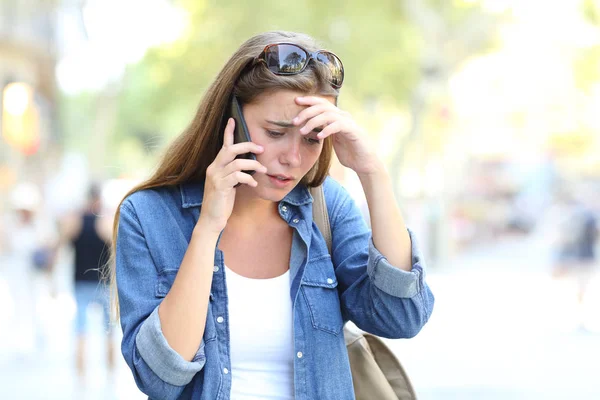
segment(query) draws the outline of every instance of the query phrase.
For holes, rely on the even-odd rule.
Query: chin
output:
[[[282,200],[287,194],[291,192],[298,183],[299,182],[290,182],[290,184],[285,187],[277,187],[271,184],[268,180],[261,177],[257,179],[258,185],[256,188],[253,188],[254,193],[260,198],[274,202],[278,202]]]
[[[292,190],[286,190],[267,187],[260,187],[260,184],[255,190],[256,195],[262,199],[267,200],[274,202],[279,202]]]

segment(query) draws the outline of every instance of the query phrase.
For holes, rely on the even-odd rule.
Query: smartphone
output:
[[[242,108],[236,96],[234,94],[231,101],[229,116],[235,120],[234,143],[250,142],[251,138],[242,112]],[[254,153],[249,152],[244,154],[239,155],[235,158],[239,158],[256,160],[256,157]],[[255,173],[255,170],[245,170],[241,172],[247,173],[251,175]]]

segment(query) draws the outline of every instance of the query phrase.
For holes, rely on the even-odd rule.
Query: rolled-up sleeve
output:
[[[369,242],[369,260],[367,268],[368,274],[371,280],[375,286],[384,292],[395,297],[406,298],[411,298],[418,294],[423,289],[424,272],[421,262],[422,257],[419,248],[416,244],[415,236],[409,228],[408,231],[411,241],[412,259],[412,266],[411,271],[406,271],[396,267],[389,263],[387,259],[377,250],[371,238]]]
[[[162,332],[160,320],[158,313],[158,308],[156,308],[149,317],[145,320],[140,329],[136,338],[136,344],[138,352],[154,373],[162,380],[172,385],[179,386],[185,385],[190,382],[194,375],[202,369],[205,363],[204,340],[202,339],[200,347],[192,361],[188,361],[170,347]]]
[[[163,297],[157,296],[156,292],[159,276],[143,232],[143,224],[140,223],[132,205],[127,200],[121,205],[116,246],[116,275],[120,314],[120,319],[123,335],[121,346],[123,357],[132,371],[136,383],[140,390],[151,398],[170,399],[177,399],[197,372],[201,370],[205,364],[204,341],[202,341],[194,359],[189,362],[185,360],[169,346],[162,332],[158,309]]]
[[[379,336],[390,338],[406,338],[415,336],[429,320],[434,304],[434,297],[425,280],[425,269],[422,255],[412,231],[408,230],[411,239],[412,257],[412,266],[410,271],[403,270],[389,263],[383,254],[374,246],[371,233],[354,201],[345,190],[334,181],[327,180],[324,189],[332,230],[332,259],[338,280],[343,319],[353,321],[359,328]]]

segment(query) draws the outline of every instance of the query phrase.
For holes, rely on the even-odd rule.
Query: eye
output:
[[[272,137],[280,137],[284,135],[284,133],[282,132],[273,131],[269,130],[266,130],[267,134]]]
[[[321,141],[318,139],[307,137],[305,139],[308,143],[312,145],[316,145],[320,143]]]

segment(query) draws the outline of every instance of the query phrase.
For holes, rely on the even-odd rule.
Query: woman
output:
[[[365,134],[349,116],[335,106],[343,78],[342,62],[332,53],[320,50],[307,35],[285,32],[268,32],[250,39],[231,57],[206,94],[191,125],[171,146],[154,176],[127,195],[116,218],[116,278],[123,335],[122,351],[140,389],[152,398],[235,399],[354,399],[352,381],[342,330],[344,321],[351,320],[364,330],[389,338],[413,337],[430,317],[434,299],[424,280],[422,263],[395,203],[388,174],[374,152],[367,146]],[[356,206],[344,189],[327,175],[333,149],[342,164],[358,173],[367,198],[373,232],[369,231]],[[330,217],[333,240],[331,256],[324,239],[312,220],[312,199],[306,187],[322,184]],[[234,119],[224,119],[232,93],[239,99],[252,142],[233,143]],[[256,160],[235,157],[254,152]]]
[[[11,300],[8,305],[3,303],[3,310],[9,309],[8,320],[3,318],[3,326],[5,327],[9,344],[7,348],[18,357],[35,357],[43,351],[46,339],[40,307],[49,296],[52,283],[48,271],[49,260],[54,256],[52,251],[57,240],[56,230],[53,221],[43,212],[44,200],[38,185],[28,182],[21,182],[15,186],[8,199],[11,210],[0,223],[0,250],[6,249],[5,257],[0,264],[0,285],[4,276],[7,281],[7,293]],[[4,332],[0,331],[0,338]],[[7,226],[2,230],[2,225]]]

